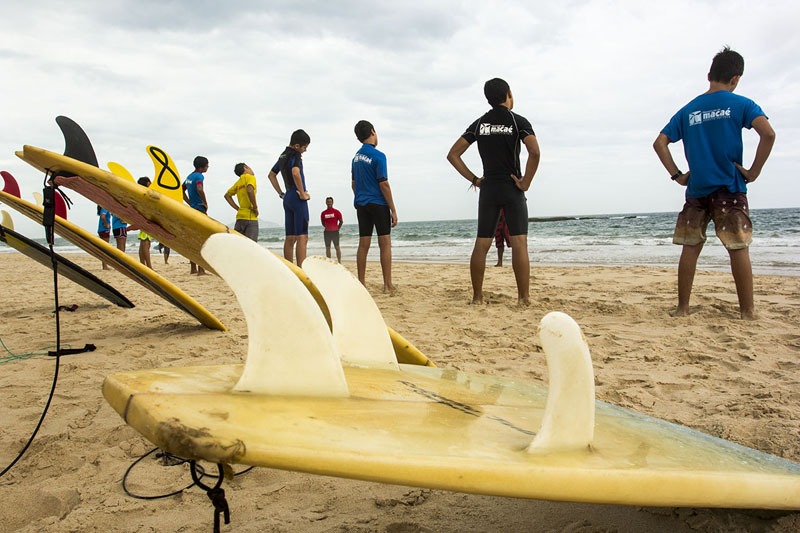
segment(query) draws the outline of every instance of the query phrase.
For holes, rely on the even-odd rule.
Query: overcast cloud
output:
[[[477,197],[444,159],[448,149],[469,123],[488,108],[481,90],[485,80],[499,75],[511,84],[518,112],[532,121],[542,150],[542,164],[528,196],[531,216],[678,211],[685,190],[670,181],[650,145],[671,115],[692,97],[707,90],[706,74],[712,57],[726,43],[745,55],[746,71],[737,91],[757,101],[768,115],[779,137],[761,178],[749,188],[752,208],[799,206],[797,176],[800,159],[800,38],[796,29],[800,8],[795,2],[689,1],[658,3],[632,1],[490,2],[444,0],[439,2],[277,1],[75,1],[70,3],[34,1],[5,3],[0,24],[0,168],[16,175],[26,198],[41,187],[41,176],[13,155],[26,143],[61,152],[64,144],[53,118],[63,114],[80,123],[92,139],[101,165],[116,160],[137,176],[154,174],[145,146],[152,143],[169,152],[185,178],[195,155],[206,155],[212,163],[205,182],[212,216],[229,224],[235,215],[221,197],[234,179],[233,166],[243,160],[257,172],[262,219],[282,222],[281,204],[265,177],[294,129],[304,128],[313,140],[304,158],[313,220],[331,194],[349,223],[355,222],[349,172],[350,159],[359,147],[351,128],[362,117],[374,123],[389,164],[390,180],[401,221],[475,218]],[[69,218],[89,228],[95,228],[93,204],[80,200]],[[745,165],[751,163],[758,136],[745,131]],[[480,173],[476,148],[465,159]],[[18,228],[36,231],[14,213]],[[672,151],[685,170],[680,143]]]

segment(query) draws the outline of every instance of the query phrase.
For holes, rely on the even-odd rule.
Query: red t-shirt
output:
[[[324,227],[324,231],[338,231],[339,227],[339,221],[343,221],[341,212],[332,207],[328,208],[321,213],[321,222]]]

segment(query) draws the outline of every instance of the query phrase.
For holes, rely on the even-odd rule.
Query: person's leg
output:
[[[689,314],[689,305],[698,258],[703,247],[703,243],[695,245],[684,245],[682,251],[679,262],[678,271],[678,307],[670,314],[673,316],[685,316]]]
[[[497,262],[495,266],[498,267],[502,267],[502,262],[504,251],[504,246],[500,246],[498,247],[497,248]]]
[[[483,303],[483,293],[482,289],[485,272],[486,256],[492,244],[492,237],[483,238],[479,237],[476,239],[470,261],[470,273],[473,292],[473,296],[472,303]]]
[[[306,234],[296,236],[296,251],[297,265],[301,267],[307,255],[307,249],[308,235]]]
[[[148,267],[152,269],[151,257],[150,252],[150,247],[151,241],[146,239],[140,241],[140,245],[139,249],[140,261]]]
[[[331,232],[330,232],[326,230],[324,231],[324,235],[325,253],[327,258],[330,259],[331,257],[331,248],[332,236]]]
[[[755,319],[753,288],[753,280],[751,263],[749,253],[749,247],[735,250],[728,250],[731,265],[731,269],[734,279],[739,303],[741,318],[747,320],[751,320]]]
[[[118,250],[122,251],[124,254],[126,251],[126,237],[116,237],[116,243]]]
[[[365,280],[365,276],[367,257],[371,242],[371,236],[361,236],[359,239],[359,243],[357,251],[357,275],[360,282],[366,286]]]
[[[378,236],[378,240],[380,256],[380,261],[384,285],[382,289],[386,292],[394,293],[395,288],[392,282],[391,270],[392,266],[391,237],[392,236],[389,234]]]
[[[510,236],[512,253],[512,265],[515,277],[518,293],[518,303],[524,305],[529,305],[530,267],[530,263],[527,248],[527,234]]]
[[[164,263],[167,264],[168,264],[169,257],[170,253],[170,248],[165,246],[163,247],[163,251]]]
[[[294,258],[293,254],[296,241],[296,235],[286,235],[284,243],[283,251],[284,257],[287,261],[292,262]]]
[[[332,241],[336,251],[337,260],[340,264],[341,262],[340,237],[340,233],[341,232],[337,231],[332,233]]]

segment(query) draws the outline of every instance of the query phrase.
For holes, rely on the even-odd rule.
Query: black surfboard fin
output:
[[[63,134],[65,141],[65,148],[64,155],[71,158],[99,168],[96,155],[88,136],[80,126],[73,120],[65,116],[57,116],[56,121]]]

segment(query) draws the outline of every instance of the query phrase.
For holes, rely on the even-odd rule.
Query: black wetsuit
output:
[[[483,179],[481,186],[478,214],[478,238],[490,238],[494,236],[501,208],[504,212],[510,235],[526,235],[528,231],[528,216],[527,203],[524,192],[517,188],[511,174],[521,179],[520,155],[521,141],[529,135],[535,135],[532,126],[528,120],[503,106],[497,106],[472,123],[462,136],[469,143],[478,142],[478,148],[483,164]]]

